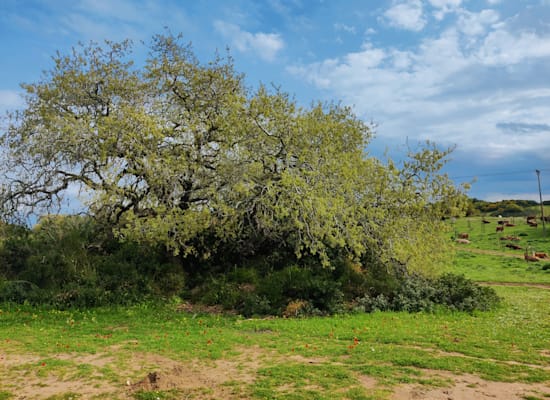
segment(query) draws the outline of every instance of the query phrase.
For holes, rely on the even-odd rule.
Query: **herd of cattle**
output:
[[[524,254],[524,259],[529,262],[537,262],[546,259],[550,259],[550,257],[547,253],[532,251],[530,255],[528,249],[525,249]],[[515,250],[522,250],[523,248],[516,243],[521,240],[518,236],[506,235],[499,238],[502,241],[517,242],[515,243],[507,243],[505,247]],[[504,227],[513,227],[516,225],[507,220],[497,220],[496,232],[504,232]],[[471,244],[470,238],[468,233],[459,233],[455,241],[460,244]],[[526,223],[531,227],[537,227],[538,225],[536,215],[530,215],[526,217]],[[484,218],[481,223],[485,224],[489,224],[492,222]],[[550,222],[550,217],[544,217],[544,222]]]

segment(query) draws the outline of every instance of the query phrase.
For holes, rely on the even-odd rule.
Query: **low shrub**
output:
[[[454,310],[471,312],[475,310],[480,310],[484,311],[492,309],[498,304],[500,300],[495,291],[489,287],[479,285],[461,275],[447,273],[436,279],[434,283],[435,291],[435,299],[438,303],[446,306]]]
[[[354,302],[354,310],[369,312],[378,311],[432,312],[438,307],[443,306],[452,310],[470,312],[478,310],[485,311],[492,309],[497,306],[500,300],[493,288],[481,286],[463,276],[449,273],[436,278],[428,278],[415,274],[404,277],[399,288],[393,293],[389,295],[380,294],[372,295],[367,294]]]
[[[433,281],[418,274],[413,274],[413,275],[406,277],[401,284],[394,297],[391,304],[391,309],[402,311],[415,312],[425,311],[428,312],[432,311],[437,303],[437,290],[434,286]]]
[[[63,308],[77,307],[81,308],[115,304],[129,304],[152,300],[183,298],[192,302],[220,306],[247,316],[269,314],[283,316],[323,315],[339,313],[351,308],[368,312],[379,310],[395,310],[412,312],[431,311],[441,305],[454,310],[467,311],[491,309],[499,300],[492,289],[479,286],[463,277],[449,274],[433,279],[407,273],[405,265],[395,262],[382,262],[374,252],[366,253],[361,260],[353,260],[335,250],[331,257],[334,261],[330,268],[321,267],[318,258],[312,255],[298,259],[290,248],[273,249],[270,243],[264,245],[262,251],[245,258],[228,250],[226,259],[221,257],[205,260],[190,256],[186,259],[169,254],[161,245],[136,243],[130,240],[120,242],[108,228],[87,217],[71,216],[44,217],[33,229],[0,224],[0,301],[38,303]]]
[[[333,278],[332,271],[319,267],[301,267],[296,265],[292,265],[277,271],[267,274],[262,280],[258,288],[258,294],[268,300],[271,306],[272,312],[277,315],[282,315],[291,302],[303,300],[308,302],[308,314],[332,314],[341,311],[343,307],[344,295],[340,288],[340,283]]]
[[[0,280],[0,302],[26,303],[37,304],[41,302],[45,296],[43,291],[35,284],[31,282],[23,280]]]

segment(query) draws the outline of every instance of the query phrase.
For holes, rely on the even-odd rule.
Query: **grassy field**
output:
[[[527,263],[524,258],[524,253],[544,252],[550,255],[550,223],[544,231],[540,223],[536,228],[528,226],[523,217],[508,218],[476,217],[474,218],[464,218],[449,222],[451,230],[449,237],[457,237],[461,233],[468,233],[471,244],[457,245],[457,257],[450,270],[454,272],[463,274],[476,281],[499,282],[550,283],[550,259],[543,259],[535,263]],[[507,220],[515,226],[505,226],[503,232],[497,232],[498,220]],[[518,245],[521,249],[516,250],[506,247],[507,243]],[[520,240],[500,240],[506,238],[514,238]],[[486,225],[482,220],[491,222]]]
[[[482,282],[491,282],[504,301],[497,311],[471,314],[442,312],[431,314],[381,313],[298,319],[251,319],[194,312],[175,303],[82,311],[58,311],[8,305],[0,306],[0,399],[235,399],[515,399],[550,399],[550,289],[550,270],[544,270],[545,261],[527,264],[521,257],[523,253],[503,247],[495,230],[496,219],[483,226],[478,218],[453,221],[449,238],[456,232],[469,232],[471,242],[467,245],[457,245],[458,255],[450,269]],[[505,235],[527,234],[519,243],[540,251],[550,251],[550,237],[543,236],[541,227],[531,228],[518,219],[515,227],[505,228]]]

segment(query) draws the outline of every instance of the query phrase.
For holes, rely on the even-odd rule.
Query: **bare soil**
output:
[[[540,283],[518,282],[496,282],[490,281],[492,282],[486,281],[484,282],[480,281],[479,284],[489,286],[497,286],[520,287],[530,287],[544,289],[550,289],[550,284],[546,283]]]
[[[540,398],[550,394],[550,386],[545,384],[535,384],[486,381],[474,375],[467,374],[459,375],[439,371],[432,373],[436,376],[450,379],[453,383],[448,387],[444,387],[432,388],[424,386],[407,384],[398,386],[393,393],[392,400],[524,400],[530,396],[534,398]]]
[[[0,375],[2,379],[0,389],[14,393],[17,400],[42,400],[57,395],[75,394],[75,399],[112,399],[127,400],[135,398],[135,394],[141,391],[174,391],[180,398],[207,399],[247,399],[252,397],[245,387],[255,382],[258,369],[274,360],[281,362],[281,357],[257,347],[239,349],[240,354],[233,358],[207,362],[195,360],[187,361],[177,361],[160,355],[136,352],[122,363],[110,354],[83,355],[74,353],[61,354],[56,358],[78,364],[88,364],[98,369],[109,368],[114,370],[119,378],[110,380],[103,376],[76,376],[69,372],[65,374],[40,374],[39,357],[13,354],[0,354]],[[404,384],[389,388],[381,386],[376,379],[366,375],[357,376],[358,381],[369,392],[394,392],[387,397],[392,400],[466,400],[477,399],[522,400],[530,396],[541,398],[550,395],[550,386],[546,384],[535,384],[486,381],[474,375],[466,374],[458,375],[445,371],[422,370],[423,376],[450,383],[446,387],[436,387],[414,384]],[[296,355],[289,359],[295,362],[326,364],[332,362],[322,358],[309,358]]]
[[[460,251],[463,251],[473,253],[490,255],[507,257],[524,259],[524,255],[522,251],[521,255],[520,253],[516,253],[506,252],[493,250],[481,249],[468,247],[460,247]]]

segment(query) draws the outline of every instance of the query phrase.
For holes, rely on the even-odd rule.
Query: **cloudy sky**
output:
[[[203,0],[0,0],[0,112],[22,106],[19,83],[39,80],[43,70],[51,69],[54,52],[67,52],[80,41],[133,39],[139,58],[141,41],[147,41],[166,27],[192,43],[199,58],[205,62],[212,58],[216,50],[229,47],[239,71],[245,73],[248,85],[253,86],[259,82],[277,84],[306,106],[314,100],[340,101],[353,107],[358,116],[377,125],[375,138],[368,150],[371,155],[381,156],[386,152],[395,159],[427,138],[443,147],[457,146],[445,171],[458,182],[475,180],[470,196],[490,200],[506,198],[538,199],[537,168],[540,174],[544,199],[550,199],[550,0]]]

